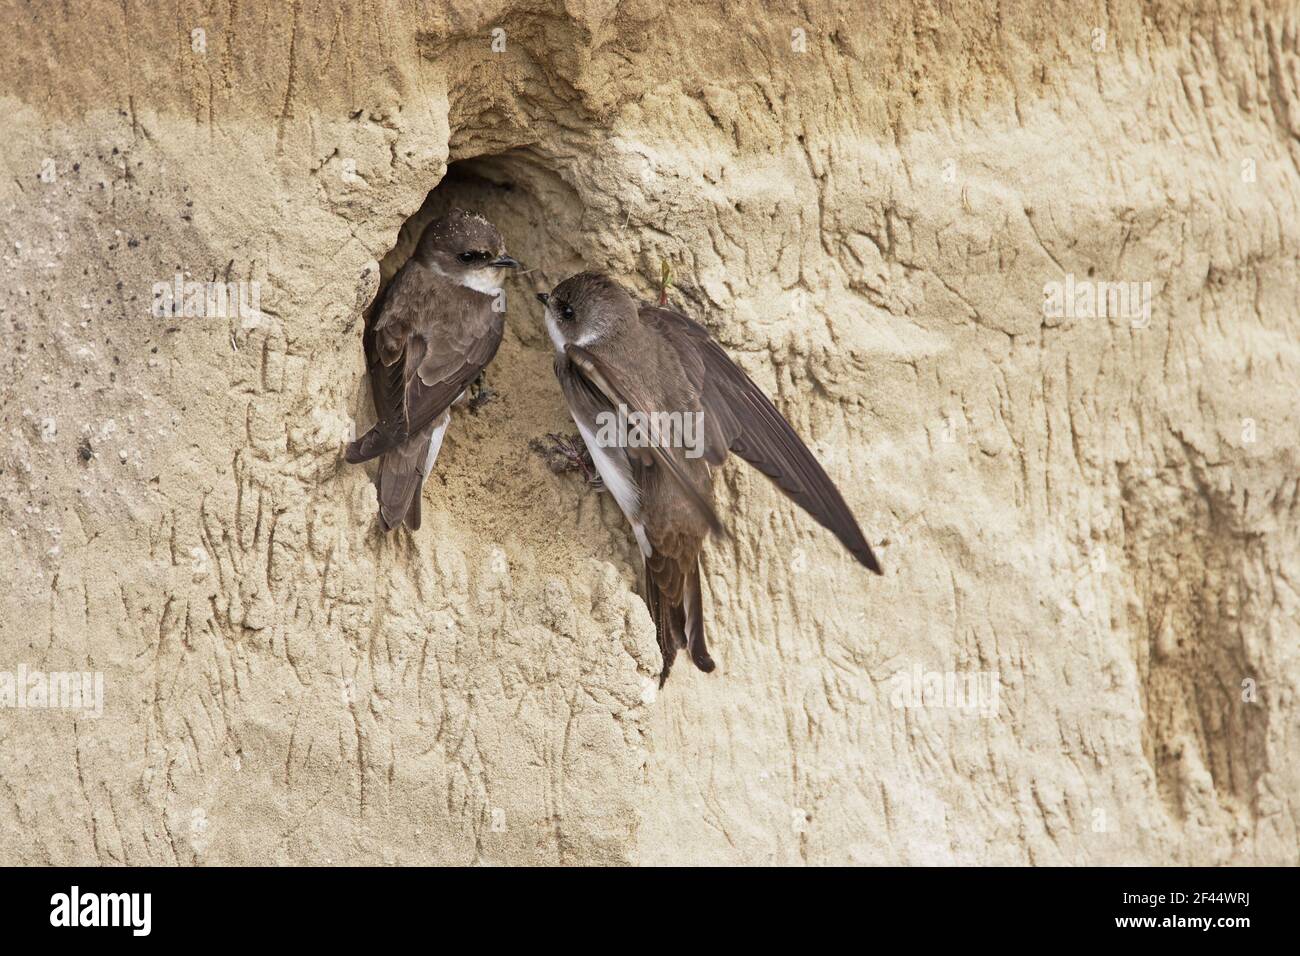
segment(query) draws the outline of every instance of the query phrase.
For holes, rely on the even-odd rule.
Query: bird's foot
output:
[[[576,471],[580,474],[585,486],[597,490],[603,490],[604,486],[598,471],[595,467],[588,448],[579,433],[565,436],[549,432],[544,439],[533,439],[530,443],[530,448],[544,459],[554,473],[559,474]]]
[[[496,397],[497,393],[486,385],[485,373],[481,372],[470,387],[470,396],[467,402],[468,409],[472,413],[477,414],[478,410]]]

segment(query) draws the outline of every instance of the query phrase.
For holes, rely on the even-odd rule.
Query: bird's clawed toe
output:
[[[480,408],[497,398],[497,392],[487,386],[485,374],[481,374],[470,386],[470,396],[467,402],[467,408],[472,414],[477,414]]]
[[[580,434],[565,436],[549,432],[544,439],[534,439],[529,443],[532,450],[542,456],[554,473],[559,474],[575,471],[581,475],[585,485],[596,490],[604,489],[603,481]]]

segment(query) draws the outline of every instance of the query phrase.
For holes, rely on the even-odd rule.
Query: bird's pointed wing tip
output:
[[[367,433],[367,435],[350,443],[345,447],[344,454],[345,461],[350,464],[359,464],[369,461],[382,453],[383,448],[380,442],[376,441],[372,433]]]

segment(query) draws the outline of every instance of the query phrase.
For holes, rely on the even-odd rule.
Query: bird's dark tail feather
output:
[[[381,524],[386,532],[403,523],[413,531],[419,530],[421,523],[422,488],[427,476],[423,471],[434,427],[431,425],[395,448],[390,449],[382,459],[378,480],[378,493]]]
[[[698,557],[684,582],[683,604],[686,646],[696,667],[707,674],[715,670],[715,664],[708,651],[705,638],[703,618],[703,598]]]
[[[648,570],[646,576],[646,601],[654,622],[663,660],[663,666],[660,677],[660,688],[665,684],[679,649],[686,649],[696,667],[707,674],[715,669],[715,664],[708,652],[704,633],[703,614],[703,598],[697,558],[692,570],[685,576],[681,603],[674,605],[665,591],[658,586]]]
[[[421,522],[421,494],[423,478],[414,468],[404,468],[403,463],[394,461],[396,454],[390,454],[383,459],[378,482],[379,509],[381,524],[386,532],[404,523],[413,531],[418,530]]]

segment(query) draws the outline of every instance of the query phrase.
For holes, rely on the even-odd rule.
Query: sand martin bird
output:
[[[414,531],[421,525],[421,488],[436,460],[450,419],[450,406],[457,401],[495,355],[504,331],[505,312],[502,285],[506,269],[518,268],[519,262],[505,254],[503,238],[494,226],[479,216],[456,209],[426,226],[409,261],[394,275],[372,313],[376,317],[365,332],[364,345],[378,423],[347,447],[345,458],[355,464],[382,455],[378,484],[380,518],[386,531],[403,522]]]
[[[655,624],[663,657],[662,686],[679,649],[686,649],[697,668],[708,673],[715,668],[705,642],[698,557],[708,533],[722,528],[712,502],[712,471],[733,451],[773,481],[782,491],[840,540],[859,562],[879,575],[881,568],[842,495],[782,415],[703,327],[673,309],[638,303],[610,277],[594,272],[569,277],[551,292],[537,295],[545,306],[545,325],[556,350],[555,370],[569,408],[604,483],[631,524],[645,563],[645,598]],[[640,431],[606,427],[621,418],[641,421]],[[698,421],[696,446],[689,448],[690,429],[675,425]]]

